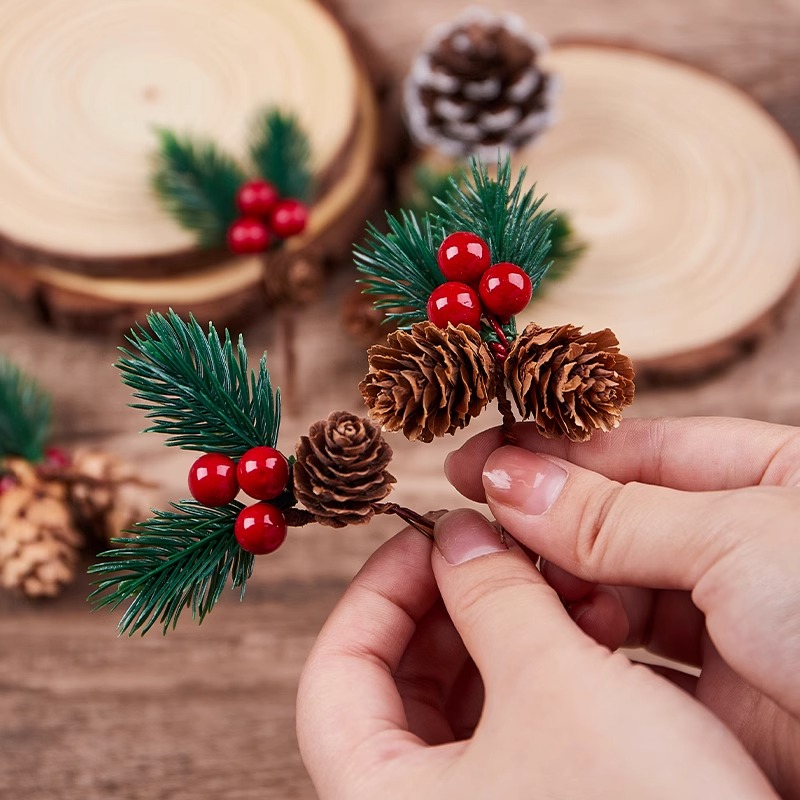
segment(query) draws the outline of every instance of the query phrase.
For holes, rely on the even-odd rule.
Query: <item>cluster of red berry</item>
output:
[[[505,262],[491,264],[491,253],[488,245],[481,237],[469,232],[456,232],[446,237],[439,248],[437,257],[439,268],[447,281],[433,290],[427,305],[428,320],[439,327],[446,327],[448,323],[455,325],[463,323],[478,329],[482,316],[492,317],[504,325],[515,315],[523,311],[531,300],[532,284],[529,276],[519,266]]]
[[[274,500],[286,491],[290,472],[288,461],[277,449],[266,446],[249,449],[236,464],[230,457],[214,453],[203,454],[192,466],[189,475],[189,488],[193,498],[203,505],[211,507],[221,507],[233,501],[241,490],[259,502],[244,509],[240,512],[235,525],[235,535],[240,547],[255,555],[268,554],[278,549],[286,537],[287,525],[282,511],[276,506],[266,501]]]
[[[227,237],[228,245],[231,251],[238,254],[247,254],[263,252],[267,250],[273,237],[284,239],[298,235],[304,231],[308,218],[308,208],[299,200],[288,198],[280,198],[279,193],[273,185],[263,179],[254,179],[243,184],[237,194],[237,206],[242,216],[230,226]]]

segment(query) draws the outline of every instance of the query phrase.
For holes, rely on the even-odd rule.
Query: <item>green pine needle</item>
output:
[[[170,130],[158,130],[159,148],[155,158],[155,170],[152,180],[152,187],[166,210],[185,228],[195,233],[200,247],[219,247],[225,242],[227,230],[237,217],[236,194],[245,179],[244,173],[233,158],[220,151],[213,142],[178,136]]]
[[[51,417],[51,399],[39,386],[35,381],[25,375],[4,357],[0,357],[0,459],[10,456],[18,456],[33,462],[41,461],[50,429]]]
[[[463,184],[452,179],[449,192],[442,198],[434,198],[439,208],[436,216],[438,224],[449,233],[461,230],[471,231],[484,239],[489,245],[493,263],[508,262],[518,265],[529,275],[535,290],[547,272],[551,262],[546,260],[551,247],[550,232],[553,212],[540,211],[544,198],[535,198],[534,189],[524,190],[526,170],[522,169],[514,179],[510,157],[497,162],[497,178],[491,176],[486,165],[474,158],[470,160],[470,174]]]
[[[276,109],[269,109],[260,113],[253,122],[250,146],[250,155],[257,172],[265,179],[274,185],[281,197],[294,198],[307,203],[311,198],[313,187],[313,179],[310,165],[311,157],[311,149],[308,139],[299,122],[295,116]]]
[[[147,318],[148,331],[141,326],[127,337],[133,349],[119,348],[124,356],[116,363],[125,384],[133,389],[134,397],[142,401],[131,406],[146,412],[147,418],[156,422],[145,430],[168,435],[167,445],[237,457],[249,448],[262,445],[275,446],[280,424],[280,390],[273,394],[265,354],[261,359],[257,373],[248,369],[247,353],[241,336],[235,348],[227,329],[222,341],[211,323],[207,334],[192,316],[187,323],[171,310],[166,316],[152,311]]]
[[[386,310],[387,319],[393,320],[402,328],[427,318],[427,302],[434,289],[445,280],[437,264],[437,250],[444,236],[444,230],[433,224],[430,215],[424,215],[421,223],[413,212],[401,211],[399,218],[387,213],[389,232],[385,234],[369,223],[365,245],[356,245],[354,256],[356,266],[363,275],[364,293],[376,295],[375,308]]]
[[[246,583],[252,572],[254,557],[240,548],[233,532],[236,518],[243,506],[236,501],[222,508],[207,508],[191,500],[173,504],[173,511],[155,511],[155,517],[137,526],[130,537],[114,539],[121,547],[99,554],[103,561],[90,567],[89,572],[100,577],[94,584],[96,588],[89,598],[96,609],[107,607],[112,610],[131,599],[118,625],[119,634],[145,633],[157,624],[162,625],[164,634],[176,626],[179,615],[187,607],[191,608],[192,618],[201,622],[217,603],[230,577],[233,588],[241,588],[240,598],[244,596]]]

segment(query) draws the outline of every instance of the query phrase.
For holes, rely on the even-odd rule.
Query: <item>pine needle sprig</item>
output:
[[[444,279],[437,262],[437,250],[445,234],[439,226],[434,224],[429,215],[424,215],[421,223],[413,212],[401,211],[399,218],[387,213],[388,233],[380,232],[373,224],[369,224],[365,243],[355,247],[354,258],[357,267],[364,277],[359,282],[365,285],[364,293],[378,296],[374,307],[386,310],[387,319],[395,321],[399,327],[405,327],[427,318],[427,303],[431,293]]]
[[[131,599],[118,625],[119,634],[145,633],[157,624],[162,625],[164,634],[176,626],[179,615],[187,607],[191,608],[192,618],[201,623],[218,601],[229,579],[233,589],[239,588],[243,598],[247,581],[252,573],[254,557],[240,548],[233,531],[236,516],[243,507],[238,501],[221,508],[208,508],[191,500],[172,504],[173,511],[155,511],[155,516],[129,532],[131,536],[112,540],[121,547],[100,554],[102,561],[90,567],[89,572],[99,577],[89,598],[96,609],[107,607],[112,610]]]
[[[274,185],[282,197],[293,198],[308,203],[313,191],[313,179],[311,167],[311,148],[306,134],[295,116],[277,109],[269,109],[259,114],[253,122],[250,145],[250,155],[257,172],[265,179]]]
[[[34,380],[30,378],[4,357],[0,357],[0,459],[10,456],[19,456],[35,463],[42,459],[46,442],[50,432],[51,414],[51,399]]]
[[[179,136],[168,130],[158,130],[159,148],[156,155],[152,186],[163,206],[181,225],[195,234],[200,247],[215,247],[224,244],[228,227],[237,219],[236,194],[246,177],[235,160],[219,150],[213,142]]]
[[[450,180],[450,189],[445,196],[434,198],[438,208],[436,223],[449,232],[467,230],[481,236],[489,245],[494,262],[509,262],[517,265],[529,275],[535,291],[551,264],[546,260],[551,247],[550,233],[552,212],[540,210],[544,198],[535,198],[535,189],[524,190],[526,169],[520,170],[515,181],[510,158],[498,160],[496,177],[492,177],[487,166],[475,157],[471,161],[467,181]]]
[[[280,390],[273,392],[264,355],[257,371],[248,371],[247,353],[241,336],[235,348],[227,329],[222,340],[211,323],[206,333],[192,316],[187,323],[171,310],[165,315],[152,312],[146,317],[149,331],[142,327],[132,331],[128,338],[133,349],[119,348],[123,354],[117,364],[125,384],[132,388],[136,399],[144,401],[131,406],[146,412],[146,418],[156,420],[146,431],[168,435],[166,445],[205,452],[213,452],[236,457],[249,448],[262,445],[275,446],[280,424]]]

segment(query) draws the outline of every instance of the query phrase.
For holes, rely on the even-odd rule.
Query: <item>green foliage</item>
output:
[[[313,179],[310,165],[311,157],[311,149],[308,139],[299,122],[295,116],[276,109],[268,109],[258,115],[253,124],[250,146],[250,155],[258,173],[275,186],[281,196],[295,198],[305,202],[310,200],[313,189]]]
[[[33,462],[41,460],[50,429],[51,415],[51,399],[33,380],[25,375],[4,357],[0,357],[0,459],[9,456],[18,456]]]
[[[244,173],[234,159],[219,150],[213,142],[181,137],[168,130],[158,130],[159,143],[152,186],[164,207],[182,226],[195,233],[200,247],[213,247],[222,245],[225,241],[227,230],[237,217],[236,193],[245,179]]]
[[[120,348],[123,356],[117,364],[124,382],[133,389],[134,397],[142,401],[131,406],[146,412],[147,418],[156,422],[145,430],[168,435],[167,445],[205,452],[214,452],[236,457],[251,447],[262,445],[276,446],[280,421],[280,391],[273,393],[264,355],[261,359],[257,373],[248,369],[247,353],[241,336],[235,348],[227,329],[222,341],[211,323],[207,335],[192,316],[187,323],[171,310],[166,316],[152,312],[147,317],[148,331],[140,326],[127,338],[133,349]]]
[[[437,222],[447,233],[462,230],[470,231],[482,237],[489,245],[493,262],[509,262],[517,265],[528,274],[535,290],[551,265],[546,259],[551,247],[550,231],[553,213],[540,210],[544,198],[535,198],[534,189],[524,190],[526,170],[522,169],[514,180],[510,158],[497,162],[497,178],[492,177],[486,165],[474,158],[470,160],[470,174],[463,184],[451,180],[450,189],[444,197],[434,199],[439,208],[436,216]]]
[[[426,306],[431,293],[444,279],[438,266],[436,254],[444,235],[442,228],[433,225],[430,216],[425,215],[421,224],[414,213],[403,211],[398,218],[387,213],[388,234],[382,233],[373,224],[369,225],[365,244],[356,246],[354,256],[356,266],[363,275],[364,293],[378,296],[374,307],[386,310],[387,319],[395,320],[399,327],[405,327],[427,318]]]
[[[99,554],[103,561],[90,567],[89,572],[100,577],[94,584],[96,588],[89,598],[95,608],[108,607],[112,610],[131,600],[117,627],[121,634],[145,633],[158,623],[165,634],[177,624],[178,617],[185,608],[190,607],[193,619],[201,623],[219,599],[229,579],[233,588],[240,588],[243,598],[247,581],[252,572],[254,557],[240,548],[232,531],[236,517],[243,506],[237,502],[221,508],[207,508],[191,500],[173,504],[173,511],[155,511],[155,517],[137,526],[130,537],[115,539],[122,547]]]
[[[550,237],[552,245],[549,254],[552,259],[552,265],[546,275],[546,283],[559,280],[567,274],[586,249],[586,245],[577,239],[570,220],[566,214],[560,212],[553,216]]]
[[[451,188],[453,182],[460,185],[465,179],[464,167],[458,166],[449,171],[436,170],[426,165],[420,165],[414,171],[411,188],[405,207],[419,217],[426,214],[435,212],[438,208],[434,198],[444,196]]]

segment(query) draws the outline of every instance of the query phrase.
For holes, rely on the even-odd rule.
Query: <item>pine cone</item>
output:
[[[523,418],[532,417],[541,434],[549,438],[566,437],[574,441],[587,441],[595,430],[609,431],[619,424],[622,409],[631,403],[634,395],[633,368],[629,358],[619,352],[618,341],[611,329],[582,334],[581,329],[570,325],[542,329],[533,323],[513,342],[504,367],[506,380],[513,398]]]
[[[293,477],[295,496],[323,524],[337,528],[369,521],[374,513],[373,504],[384,499],[390,492],[395,479],[386,469],[392,457],[392,450],[382,436],[379,428],[370,421],[346,412],[334,412],[325,420],[318,421],[311,426],[308,436],[302,436],[297,446]]]
[[[441,329],[429,322],[414,324],[410,331],[398,331],[388,335],[386,344],[375,345],[369,349],[369,372],[359,387],[369,409],[370,416],[389,431],[402,430],[407,439],[427,442],[465,427],[494,398],[494,362],[491,354],[477,330],[465,325]]]
[[[526,33],[522,21],[514,15],[498,15],[479,9],[469,11],[450,24],[438,28],[416,59],[406,80],[404,97],[406,117],[411,135],[419,147],[432,147],[448,156],[458,158],[471,155],[494,159],[499,149],[506,151],[522,147],[551,124],[554,116],[552,109],[556,86],[554,78],[541,70],[537,63],[538,56],[547,48],[543,38]]]
[[[133,468],[112,455],[99,451],[79,451],[74,455],[69,476],[69,501],[75,521],[80,529],[104,544],[108,544],[112,538],[119,536],[147,518],[149,508],[143,483]]]
[[[84,543],[84,538],[73,526],[69,507],[65,500],[64,486],[58,483],[39,479],[34,468],[26,462],[10,458],[3,466],[16,480],[16,485],[5,490],[0,496],[0,587],[19,591],[31,598],[55,596],[74,579],[79,552]]]
[[[273,305],[302,306],[314,301],[318,297],[324,281],[324,270],[318,258],[312,252],[287,252],[277,251],[269,254],[265,261],[263,283],[268,302]]]
[[[374,344],[396,328],[392,321],[386,319],[386,315],[382,309],[376,309],[374,303],[376,298],[372,295],[364,294],[358,286],[343,298],[341,312],[342,324],[346,332],[351,336],[366,345]]]

